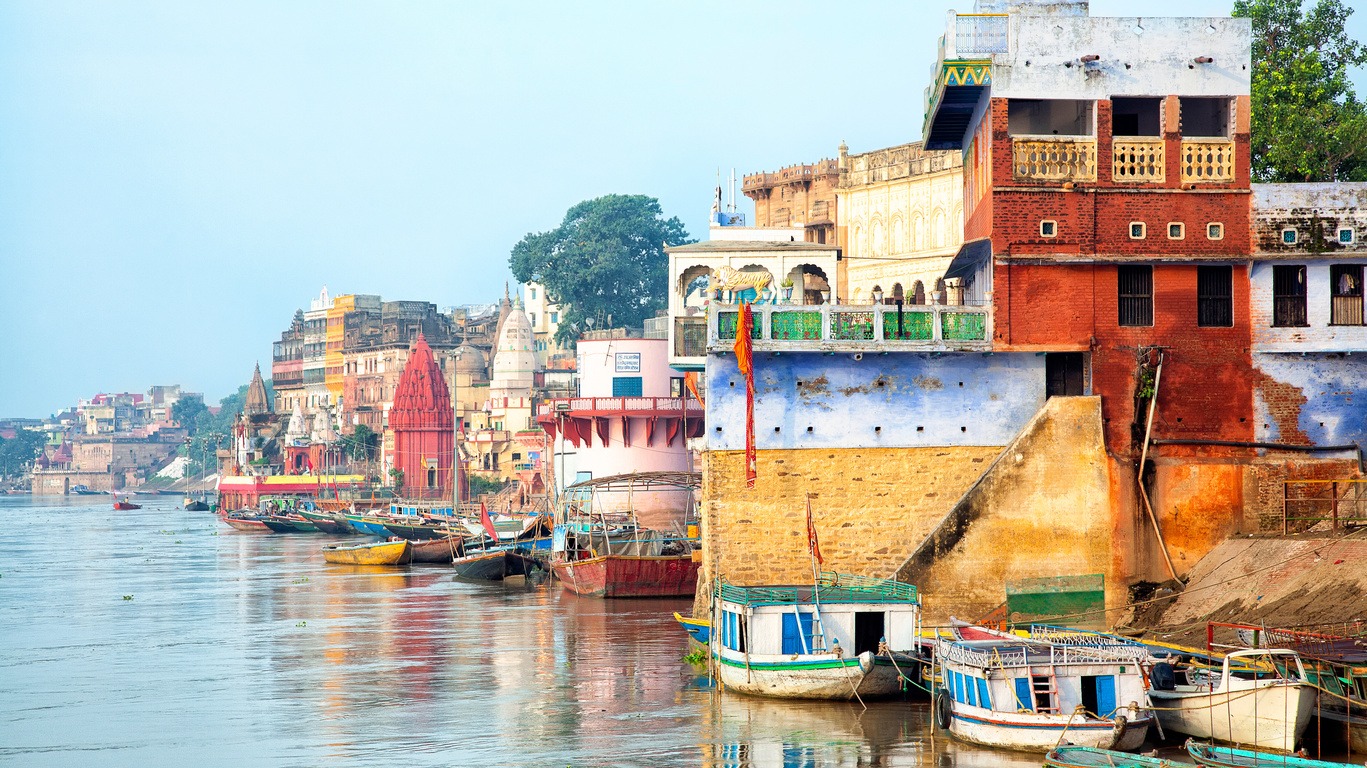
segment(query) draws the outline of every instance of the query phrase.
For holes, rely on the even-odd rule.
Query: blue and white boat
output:
[[[921,668],[918,646],[921,610],[917,588],[906,583],[823,572],[813,585],[742,587],[722,582],[714,596],[714,615],[710,631],[711,651],[723,686],[747,694],[784,698],[815,699],[845,699],[894,695],[900,690],[903,677],[919,681]]]
[[[1105,749],[1130,750],[1140,747],[1152,723],[1141,665],[1148,653],[1137,645],[1081,636],[1053,641],[1026,637],[975,627],[959,628],[956,639],[939,638],[935,651],[936,677],[940,682],[932,704],[936,724],[963,741],[999,748],[1047,751],[1062,743]]]

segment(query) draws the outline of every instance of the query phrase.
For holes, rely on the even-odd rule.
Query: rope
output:
[[[880,640],[877,655],[886,655],[891,661],[900,679],[913,685],[929,694],[933,695],[933,691],[917,682],[916,680],[902,671],[897,663],[896,656],[888,647],[885,640]]]
[[[1075,707],[1069,719],[1060,733],[1058,740],[1056,741],[1055,748],[1057,748],[1061,744],[1066,733],[1075,718],[1080,712],[1085,713],[1086,711],[1083,705],[1079,705]]]

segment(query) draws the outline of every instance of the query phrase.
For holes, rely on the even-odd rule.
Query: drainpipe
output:
[[[1145,437],[1137,473],[1137,485],[1140,498],[1146,510],[1156,535],[1168,570],[1174,582],[1181,583],[1178,577],[1168,552],[1162,532],[1144,486],[1143,476],[1150,440],[1153,421],[1163,365],[1163,355],[1160,351],[1158,364],[1155,374],[1154,390],[1150,398],[1146,423]]]

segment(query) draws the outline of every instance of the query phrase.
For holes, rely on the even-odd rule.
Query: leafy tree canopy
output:
[[[201,398],[195,397],[181,397],[172,406],[172,419],[178,424],[186,428],[192,436],[197,430],[199,417],[208,413],[208,409]]]
[[[544,233],[529,233],[513,248],[510,259],[511,270],[519,282],[538,281],[562,307],[558,341],[571,344],[591,317],[597,326],[637,326],[666,306],[668,286],[667,259],[663,246],[689,244],[687,229],[677,217],[664,218],[658,200],[644,195],[609,195],[582,202],[569,209],[560,227]]]
[[[37,458],[46,443],[46,437],[44,433],[18,428],[14,437],[8,439],[0,438],[0,477],[16,477],[24,473],[27,464]]]
[[[1367,48],[1347,36],[1344,23],[1353,10],[1338,0],[1317,0],[1307,7],[1301,0],[1236,0],[1233,15],[1253,19],[1251,113],[1252,171],[1255,180],[1270,182],[1339,181],[1367,181],[1367,109],[1357,97],[1349,79],[1350,69],[1367,64]]]

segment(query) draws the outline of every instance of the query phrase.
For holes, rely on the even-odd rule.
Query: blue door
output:
[[[1096,676],[1097,714],[1106,717],[1112,716],[1116,709],[1116,685],[1114,676]]]
[[[1034,710],[1034,704],[1030,681],[1028,677],[1015,678],[1014,682],[1015,686],[1016,707],[1030,711]]]
[[[782,654],[810,654],[813,630],[813,614],[804,612],[799,614],[787,613],[782,614]]]

